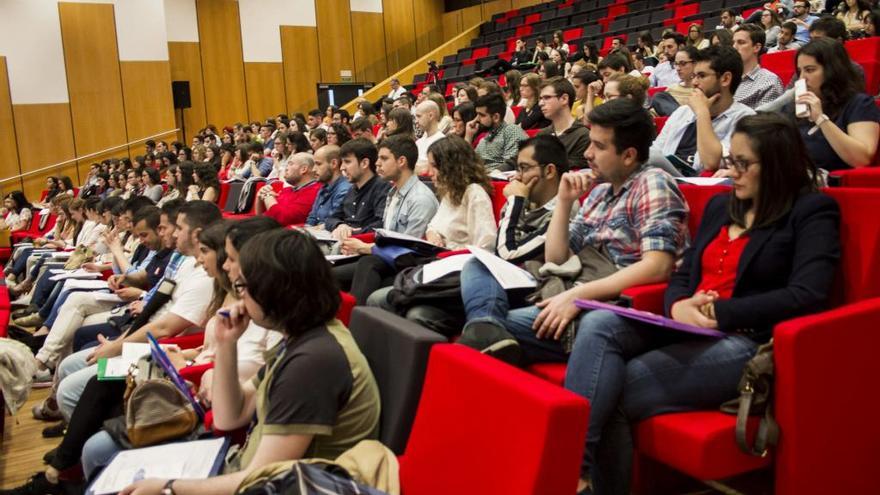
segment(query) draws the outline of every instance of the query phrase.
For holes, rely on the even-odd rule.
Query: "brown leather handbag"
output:
[[[763,457],[767,455],[769,449],[778,443],[779,429],[773,414],[773,391],[774,377],[773,340],[759,346],[754,357],[746,363],[739,385],[740,397],[724,403],[721,407],[722,412],[737,415],[736,430],[736,440],[739,447],[744,453],[755,456]],[[762,415],[755,437],[753,445],[749,445],[747,437],[747,423],[750,415]]]

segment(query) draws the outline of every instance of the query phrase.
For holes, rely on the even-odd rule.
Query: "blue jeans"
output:
[[[99,470],[107,466],[115,454],[124,450],[106,431],[102,430],[90,437],[83,446],[82,455],[82,469],[86,480],[92,480]]]
[[[50,297],[54,289],[59,283],[56,281],[51,281],[50,278],[54,275],[47,269],[39,278],[36,283],[30,303],[36,306],[42,308]]]
[[[472,323],[481,322],[489,323],[506,328],[505,321],[511,306],[521,305],[522,300],[529,291],[505,291],[484,265],[476,259],[472,259],[464,265],[460,277],[461,295],[465,310],[466,322],[465,328]]]
[[[597,310],[582,315],[566,373],[565,387],[589,399],[591,407],[582,471],[583,475],[589,474],[596,494],[629,493],[633,448],[630,424],[660,414],[705,409],[715,409],[723,402],[737,396],[737,387],[745,364],[755,353],[758,344],[744,335],[731,334],[721,339],[701,337],[665,330],[646,324],[623,318],[609,311]]]

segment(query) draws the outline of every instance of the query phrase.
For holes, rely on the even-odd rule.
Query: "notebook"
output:
[[[704,328],[679,322],[663,316],[648,312],[592,300],[578,299],[575,304],[580,308],[589,310],[600,309],[608,310],[627,318],[647,323],[670,330],[717,338],[722,338],[727,336],[727,334],[715,329]]]

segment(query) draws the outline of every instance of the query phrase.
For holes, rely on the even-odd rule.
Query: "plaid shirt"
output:
[[[577,254],[587,245],[597,248],[604,246],[612,260],[618,268],[623,268],[641,260],[643,253],[650,251],[664,251],[679,257],[686,246],[688,236],[687,221],[688,207],[674,179],[664,171],[644,165],[631,175],[615,195],[610,183],[600,184],[593,188],[583,205],[575,221],[570,226],[570,247]]]
[[[481,157],[485,165],[486,169],[490,171],[502,167],[508,159],[517,157],[519,142],[526,140],[528,136],[519,126],[507,123],[502,121],[497,129],[489,132],[478,144],[475,150],[476,154]]]
[[[743,74],[741,81],[734,96],[735,101],[739,102],[751,108],[756,108],[759,106],[773,101],[782,95],[784,91],[780,78],[774,73],[757,65],[753,70],[746,74]]]

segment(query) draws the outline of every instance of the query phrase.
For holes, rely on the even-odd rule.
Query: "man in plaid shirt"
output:
[[[557,196],[557,203],[546,234],[545,259],[548,264],[569,265],[572,255],[588,262],[590,269],[581,273],[581,283],[550,297],[545,297],[536,305],[510,310],[503,319],[489,314],[469,320],[459,342],[512,363],[566,360],[576,333],[580,309],[574,305],[575,299],[611,300],[628,287],[666,281],[685,247],[687,237],[687,206],[673,178],[663,170],[645,166],[654,132],[653,121],[646,111],[630,99],[620,98],[598,107],[589,115],[591,143],[585,154],[591,168],[590,172],[569,172],[562,176]],[[569,222],[571,209],[586,191],[590,191],[574,222]]]

